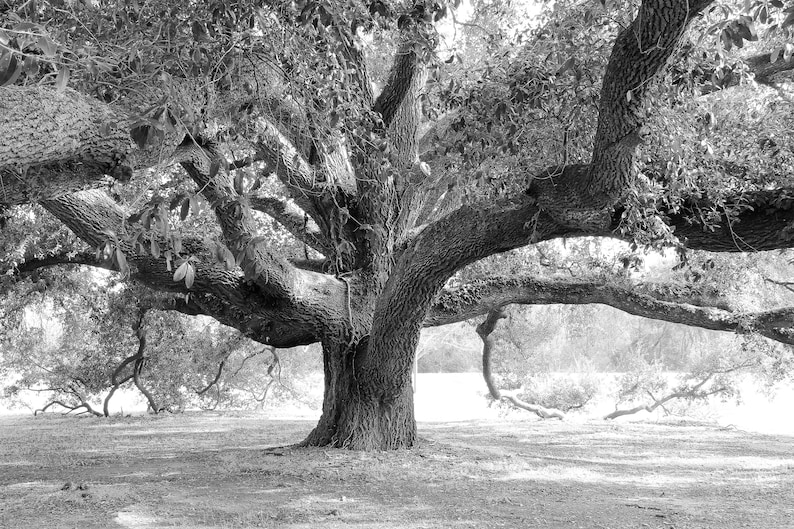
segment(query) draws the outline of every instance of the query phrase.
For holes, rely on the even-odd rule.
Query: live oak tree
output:
[[[0,43],[0,203],[6,209],[37,202],[98,254],[76,254],[20,264],[20,269],[67,259],[109,267],[154,289],[176,294],[171,307],[184,313],[209,315],[262,343],[281,348],[319,342],[323,349],[325,388],[322,417],[303,444],[368,449],[411,447],[416,441],[410,373],[420,329],[484,314],[493,306],[557,296],[562,301],[611,303],[637,314],[738,331],[751,327],[788,341],[792,339],[787,311],[741,315],[630,290],[605,289],[585,283],[568,288],[519,274],[445,286],[456,271],[489,256],[549,239],[587,235],[687,242],[689,248],[717,251],[790,247],[791,195],[778,181],[764,187],[726,186],[713,194],[669,180],[686,171],[661,171],[661,185],[641,174],[642,163],[665,163],[640,157],[655,112],[672,101],[658,88],[706,77],[706,86],[728,86],[729,63],[687,69],[700,35],[718,35],[723,50],[756,39],[755,23],[786,31],[793,16],[778,0],[753,2],[740,18],[713,0],[645,0],[639,5],[607,5],[619,18],[597,5],[555,4],[545,25],[520,36],[524,44],[499,54],[475,73],[478,82],[439,84],[435,25],[452,7],[435,2],[209,1],[78,2],[4,2]],[[745,64],[769,82],[792,66],[790,48],[784,46]],[[537,131],[551,113],[572,109],[561,142],[543,142]],[[303,245],[303,255],[287,254],[261,215],[271,217]],[[215,215],[182,230],[178,219],[188,222],[205,208]],[[593,39],[596,50],[571,51],[583,36]],[[560,84],[578,99],[554,101]],[[538,157],[539,147],[558,144],[552,157]],[[380,67],[382,89],[372,89]],[[555,160],[542,169],[536,161]]]

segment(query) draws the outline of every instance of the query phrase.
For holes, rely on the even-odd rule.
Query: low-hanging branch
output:
[[[711,396],[727,392],[729,388],[719,384],[704,391],[703,387],[717,375],[733,373],[756,365],[756,361],[746,361],[724,368],[716,368],[705,373],[698,382],[693,385],[682,384],[661,397],[657,397],[649,391],[646,392],[652,402],[648,404],[643,404],[627,409],[617,409],[605,416],[603,420],[609,420],[624,416],[635,414],[643,411],[652,412],[660,407],[666,411],[665,404],[676,399],[695,399],[704,400]]]
[[[110,390],[106,396],[103,402],[103,414],[106,418],[110,416],[109,407],[110,401],[114,395],[117,390],[124,384],[134,378],[134,373],[131,373],[119,381],[115,376],[115,371],[112,380],[112,386]]]
[[[643,292],[635,285],[623,286],[601,282],[587,281],[549,280],[525,276],[495,277],[445,289],[436,299],[424,322],[425,327],[457,322],[488,313],[491,309],[511,304],[604,304],[637,316],[709,329],[745,333],[754,332],[782,343],[794,345],[794,306],[764,311],[739,313],[712,306],[700,306],[684,302],[669,301],[666,295],[659,299],[651,291]],[[686,295],[682,293],[681,300],[686,300]]]
[[[52,406],[57,405],[67,409],[68,411],[64,413],[67,414],[82,408],[86,408],[83,413],[91,413],[92,415],[101,417],[103,414],[93,409],[93,407],[87,402],[82,402],[76,405],[69,405],[60,400],[53,400],[41,408],[34,410],[34,416],[38,415],[38,413],[43,413]]]
[[[483,342],[482,363],[482,370],[485,381],[488,388],[490,397],[496,401],[508,401],[512,406],[529,411],[544,419],[552,418],[565,419],[565,413],[560,410],[526,402],[522,400],[512,393],[502,392],[494,380],[492,369],[492,358],[494,350],[494,339],[492,335],[499,320],[506,317],[503,307],[496,307],[488,312],[487,318],[476,327],[476,331]]]

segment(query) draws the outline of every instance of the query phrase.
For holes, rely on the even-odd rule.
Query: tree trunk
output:
[[[302,444],[306,446],[331,446],[350,449],[367,450],[410,448],[416,443],[416,432],[411,381],[411,365],[415,347],[411,347],[411,339],[402,344],[395,344],[393,355],[407,358],[404,368],[395,372],[387,367],[395,363],[384,363],[384,370],[366,373],[360,369],[362,356],[367,354],[369,341],[365,338],[351,343],[340,341],[323,343],[325,382],[323,409],[319,423]]]

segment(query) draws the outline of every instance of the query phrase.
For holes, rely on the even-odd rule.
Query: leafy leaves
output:
[[[182,262],[177,268],[174,273],[173,278],[174,282],[184,281],[186,288],[190,289],[193,285],[195,278],[195,266],[192,261],[196,261],[194,257],[190,257]]]

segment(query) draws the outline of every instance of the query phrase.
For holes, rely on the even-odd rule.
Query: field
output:
[[[794,528],[794,438],[784,435],[765,435],[694,423],[663,423],[545,422],[490,419],[420,424],[421,444],[415,450],[383,453],[363,453],[316,449],[266,449],[300,440],[314,421],[273,420],[254,413],[188,413],[111,419],[14,416],[0,417],[0,528],[146,528],[169,527],[222,528],[264,527],[293,528],[438,528],[442,527],[633,528]]]

